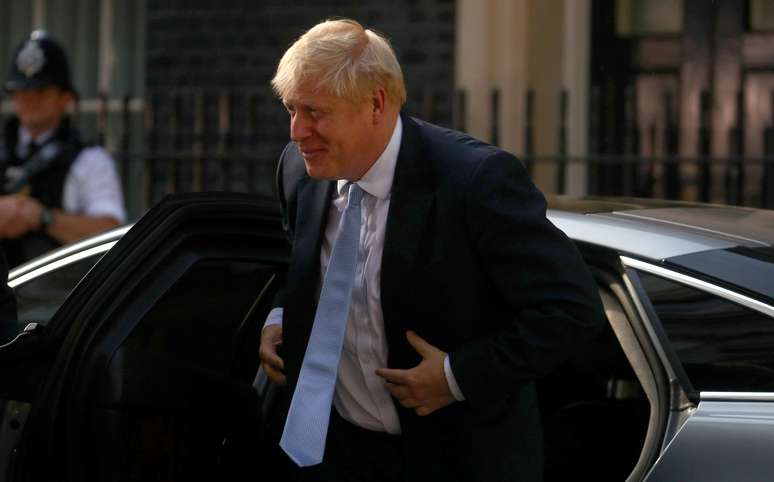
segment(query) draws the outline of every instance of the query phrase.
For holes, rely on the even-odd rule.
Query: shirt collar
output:
[[[47,141],[54,135],[55,129],[51,129],[43,133],[34,139],[28,129],[23,126],[19,126],[19,144],[27,145],[34,140],[37,144],[41,145]]]
[[[366,192],[379,199],[383,199],[387,198],[391,190],[402,137],[402,121],[399,115],[391,138],[382,154],[371,167],[356,183]],[[345,195],[345,187],[349,181],[345,180],[337,180],[337,190],[340,195]]]

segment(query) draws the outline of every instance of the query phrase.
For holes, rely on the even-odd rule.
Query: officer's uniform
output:
[[[3,240],[3,245],[10,266],[14,266],[57,247],[60,243],[43,232],[51,220],[51,209],[60,209],[68,213],[92,216],[109,216],[122,223],[126,221],[121,184],[112,159],[103,148],[84,144],[71,124],[69,118],[65,116],[57,128],[33,138],[15,116],[6,123],[4,133],[5,146],[0,151],[2,179],[2,194],[26,194],[38,200],[45,208],[41,216],[41,231],[25,235],[20,238]],[[69,69],[64,51],[57,43],[37,30],[16,50],[5,86],[6,91],[40,88],[53,85],[75,92],[70,82]]]

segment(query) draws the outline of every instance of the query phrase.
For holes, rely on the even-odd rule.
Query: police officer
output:
[[[4,133],[5,147],[0,150],[2,194],[0,198],[0,237],[11,267],[65,243],[117,226],[126,220],[121,184],[112,159],[102,147],[88,146],[81,141],[67,114],[68,107],[76,98],[76,91],[71,83],[68,62],[63,48],[43,31],[34,31],[29,38],[21,43],[14,54],[4,88],[12,99],[16,115],[6,124]]]

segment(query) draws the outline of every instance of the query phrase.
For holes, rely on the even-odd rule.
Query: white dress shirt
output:
[[[64,182],[62,198],[62,209],[68,213],[79,214],[96,217],[101,216],[107,216],[115,218],[120,223],[125,223],[127,217],[124,205],[121,182],[111,156],[104,148],[96,146],[83,148],[71,165]],[[16,150],[16,155],[22,158],[26,157],[32,137],[28,130],[21,125]],[[50,130],[34,139],[40,146],[54,135],[54,130]]]
[[[384,151],[374,164],[357,183],[363,190],[360,242],[351,304],[347,322],[333,403],[342,418],[366,429],[396,434],[402,433],[395,406],[390,394],[385,387],[385,380],[375,374],[375,369],[387,367],[388,348],[385,334],[380,292],[381,262],[393,180],[402,134],[402,122],[399,117],[392,136]],[[339,179],[335,196],[331,204],[320,253],[321,273],[326,271],[341,217],[346,206],[348,194],[348,181]],[[445,362],[445,372],[451,390],[457,400],[464,399],[451,372],[447,356]],[[265,325],[282,323],[282,308],[275,308],[270,312]],[[322,284],[322,275],[318,284],[318,297]]]

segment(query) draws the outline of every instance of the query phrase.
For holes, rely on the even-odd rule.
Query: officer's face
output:
[[[297,143],[303,156],[307,172],[312,178],[333,180],[338,179],[357,180],[366,172],[379,156],[383,147],[380,143],[379,137],[375,135],[374,108],[372,101],[356,105],[339,97],[312,89],[302,88],[282,100],[290,116],[290,138]]]
[[[54,85],[39,89],[28,89],[13,91],[12,97],[17,115],[21,123],[35,135],[57,127],[68,105],[72,99],[72,94]]]

